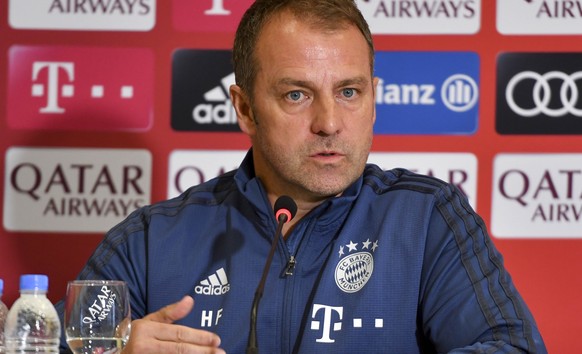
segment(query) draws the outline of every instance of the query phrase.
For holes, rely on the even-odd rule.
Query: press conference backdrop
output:
[[[10,305],[17,296],[20,273],[47,273],[50,277],[50,299],[56,301],[64,295],[66,281],[74,278],[105,232],[137,207],[172,197],[190,187],[238,166],[250,142],[238,129],[227,89],[234,80],[230,52],[237,23],[251,0],[9,0],[0,2],[0,69],[3,74],[0,89],[0,135],[2,186],[0,190],[2,225],[0,232],[0,278],[5,279],[5,301]],[[369,160],[385,168],[404,167],[441,178],[457,185],[483,217],[517,285],[530,306],[552,353],[580,353],[582,272],[582,97],[582,0],[363,0],[356,1],[370,24],[376,46],[377,118],[373,151]]]

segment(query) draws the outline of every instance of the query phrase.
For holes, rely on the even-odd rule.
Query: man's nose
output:
[[[339,104],[334,97],[318,97],[313,105],[313,112],[312,131],[314,134],[325,135],[325,136],[337,134],[343,129],[343,119],[338,104]]]

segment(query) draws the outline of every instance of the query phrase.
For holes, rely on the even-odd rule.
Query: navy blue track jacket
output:
[[[298,222],[287,240],[278,244],[258,312],[258,344],[260,353],[546,353],[543,341],[530,312],[514,286],[499,253],[488,236],[484,222],[472,209],[463,195],[453,186],[436,179],[400,169],[383,171],[374,165],[367,165],[362,176],[339,197],[327,200]],[[109,232],[79,275],[80,279],[121,279],[129,283],[133,318],[140,318],[188,295],[195,298],[194,309],[180,324],[216,332],[221,338],[223,348],[230,353],[245,353],[252,301],[276,228],[276,221],[264,188],[254,175],[252,157],[249,152],[239,169],[192,188],[176,198],[139,209]]]

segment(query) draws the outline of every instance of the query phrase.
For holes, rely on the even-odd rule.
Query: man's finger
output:
[[[165,342],[189,344],[193,344],[204,347],[217,347],[221,344],[220,338],[216,334],[204,330],[194,329],[189,327],[177,325],[170,326],[160,325],[155,330],[153,335],[155,339],[161,342]]]
[[[191,345],[203,347],[218,347],[221,343],[220,338],[215,333],[179,325],[161,323],[142,319],[132,322],[132,332],[130,337],[130,341],[134,349],[138,346],[147,342],[151,346],[152,341],[156,345],[162,346],[173,345],[173,343],[181,343],[187,345]]]
[[[157,322],[170,324],[185,317],[192,309],[194,304],[193,298],[189,296],[186,296],[177,302],[166,306],[159,310],[144,317],[143,319]]]

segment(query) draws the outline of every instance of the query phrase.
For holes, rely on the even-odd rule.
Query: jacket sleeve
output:
[[[436,196],[436,202],[427,228],[427,240],[421,285],[419,321],[425,337],[435,351],[441,353],[547,353],[543,340],[532,315],[514,285],[510,276],[504,266],[502,257],[490,239],[483,221],[472,209],[463,195],[453,185],[441,190],[442,194]]]

